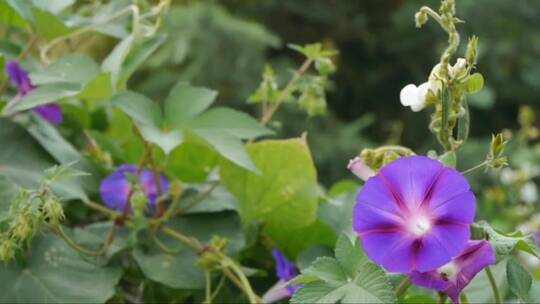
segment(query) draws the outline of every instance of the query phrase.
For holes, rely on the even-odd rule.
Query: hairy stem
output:
[[[287,84],[276,99],[275,103],[272,104],[263,114],[261,121],[263,125],[267,124],[283,102],[290,92],[294,85],[300,78],[309,68],[313,62],[313,60],[308,58],[304,62]]]

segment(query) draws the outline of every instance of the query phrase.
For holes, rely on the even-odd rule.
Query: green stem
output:
[[[205,294],[205,303],[207,304],[211,304],[212,300],[212,295],[211,276],[211,272],[209,271],[205,271],[205,279],[206,283]]]
[[[485,166],[489,164],[489,160],[488,162],[487,160],[473,167],[461,172],[462,175],[465,175],[470,173]]]
[[[58,235],[63,239],[68,246],[77,251],[86,255],[97,256],[101,255],[101,250],[97,251],[92,251],[85,248],[79,245],[72,240],[64,231],[61,226],[57,226],[56,230]]]
[[[261,124],[266,125],[270,121],[272,117],[279,108],[282,103],[288,95],[293,86],[300,78],[309,68],[313,62],[313,59],[308,58],[304,62],[287,84],[284,89],[280,93],[280,94],[276,99],[275,103],[273,103],[271,107],[264,113],[261,119]]]
[[[411,282],[409,278],[408,277],[404,279],[397,288],[396,291],[396,297],[399,299],[407,290],[411,284]]]
[[[485,270],[487,276],[492,290],[495,303],[498,304],[502,303],[500,294],[495,280],[491,270],[490,267],[486,267]]]
[[[221,289],[224,285],[225,280],[226,276],[223,275],[217,285],[217,286],[211,296],[211,300],[215,299],[216,295],[217,296]]]

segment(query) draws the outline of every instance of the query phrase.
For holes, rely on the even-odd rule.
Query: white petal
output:
[[[424,82],[426,83],[422,83],[418,88],[418,103],[417,101],[416,105],[422,104],[425,105],[427,93],[428,93],[428,89],[430,88],[430,82]]]
[[[412,111],[417,112],[418,112],[424,109],[425,105],[426,104],[414,104],[416,105],[411,105],[411,107]]]
[[[400,95],[400,100],[402,105],[407,106],[417,103],[418,103],[418,88],[413,84],[408,84],[401,90]]]

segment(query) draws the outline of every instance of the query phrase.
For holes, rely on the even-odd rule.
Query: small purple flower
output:
[[[272,252],[273,257],[276,263],[276,273],[279,279],[277,283],[264,294],[262,299],[264,303],[272,303],[292,296],[301,285],[287,286],[288,282],[297,276],[297,272],[295,264],[291,262],[277,249],[273,249]]]
[[[131,189],[131,185],[128,179],[127,174],[135,175],[137,171],[137,167],[132,165],[121,165],[117,170],[103,180],[100,186],[100,192],[102,200],[109,208],[123,211],[127,201]],[[141,171],[138,180],[139,184],[149,200],[151,207],[155,207],[158,197],[157,185],[155,184],[153,174],[151,170],[145,169]],[[164,194],[168,193],[169,184],[167,179],[162,174],[160,177],[160,182],[161,188]]]
[[[475,198],[466,179],[458,171],[444,166],[438,161],[422,156],[401,157],[383,168],[378,174],[368,180],[358,195],[353,217],[354,229],[359,235],[364,249],[369,258],[389,271],[408,273],[415,270],[422,272],[433,270],[447,263],[462,251],[470,237],[469,227],[474,218],[476,210]]]
[[[461,292],[475,276],[475,275],[488,266],[496,264],[496,258],[493,250],[487,241],[484,240],[480,241],[469,241],[461,254],[449,263],[435,270],[427,272],[413,272],[409,275],[412,282],[419,286],[434,289],[445,293],[452,299],[455,304],[459,303],[459,297]]]
[[[24,96],[31,92],[35,88],[32,84],[27,71],[22,68],[17,62],[11,60],[6,66],[6,70],[12,83],[12,84],[16,86],[21,96]],[[61,123],[63,119],[63,113],[61,107],[57,104],[48,104],[34,108],[33,111],[45,120],[54,125],[57,125]]]

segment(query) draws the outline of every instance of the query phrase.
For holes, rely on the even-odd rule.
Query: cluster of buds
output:
[[[227,265],[222,265],[223,259],[215,252],[224,252],[226,249],[228,244],[228,240],[224,238],[217,236],[213,236],[210,241],[208,245],[207,249],[200,253],[200,257],[196,264],[203,269],[209,271],[217,270],[222,267]]]
[[[15,257],[17,250],[22,248],[39,230],[43,223],[54,227],[58,226],[65,216],[62,206],[58,198],[48,190],[41,189],[34,191],[20,190],[20,194],[11,203],[11,208],[8,217],[9,219],[6,231],[0,233],[0,261],[10,261]]]
[[[308,44],[304,46],[293,45],[289,46],[303,55],[306,59],[300,68],[295,73],[289,82],[282,89],[278,84],[275,74],[271,66],[267,65],[263,73],[263,79],[255,93],[249,97],[248,102],[253,103],[261,103],[263,107],[263,113],[272,107],[284,102],[297,102],[298,106],[310,116],[320,115],[326,113],[326,96],[325,92],[328,82],[328,77],[336,71],[336,67],[332,59],[337,53],[335,50],[325,50],[319,42],[314,44]],[[313,66],[316,73],[309,73],[309,68]]]
[[[496,135],[492,135],[492,139],[490,147],[490,151],[486,159],[488,166],[494,169],[499,169],[504,167],[508,165],[508,161],[507,157],[503,155],[504,149],[507,143],[502,133]]]

